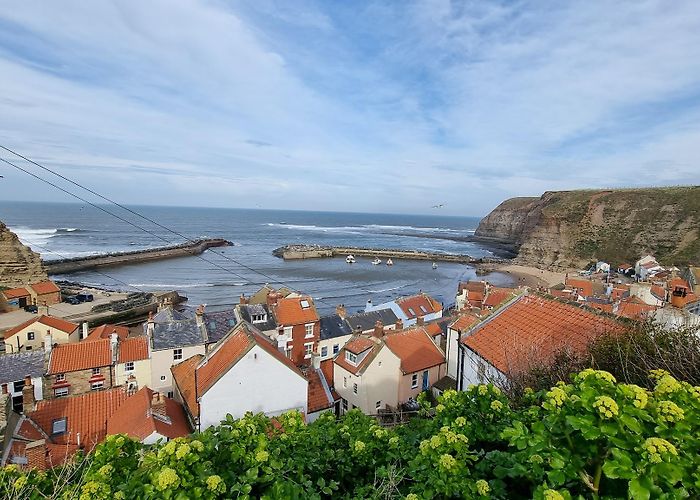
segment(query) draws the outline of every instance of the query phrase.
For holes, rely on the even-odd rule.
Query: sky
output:
[[[691,184],[700,184],[700,1],[627,1],[354,1],[258,0],[242,1],[146,0],[37,2],[26,0],[0,10],[0,143],[119,202],[137,204],[408,213],[480,216],[512,196],[538,196],[546,190]],[[0,200],[71,201],[67,195],[0,162]],[[17,164],[47,179],[51,176],[20,160]],[[15,161],[4,150],[0,158]]]

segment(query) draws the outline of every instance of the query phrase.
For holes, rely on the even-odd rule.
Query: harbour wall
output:
[[[413,250],[386,249],[355,247],[331,247],[312,245],[287,245],[273,250],[273,255],[286,260],[292,260],[322,258],[344,257],[348,255],[371,258],[377,257],[385,259],[426,260],[438,262],[450,262],[470,264],[495,263],[503,262],[503,259],[495,258],[476,258],[462,254],[450,254],[431,252],[425,252]]]
[[[198,255],[210,248],[226,246],[233,244],[225,239],[203,239],[190,242],[184,244],[132,251],[111,253],[98,255],[65,259],[42,261],[49,275],[63,274],[88,269],[145,262],[185,256]]]

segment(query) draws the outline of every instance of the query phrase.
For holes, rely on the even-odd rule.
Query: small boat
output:
[[[353,255],[348,255],[346,258],[346,263],[350,264],[355,263],[355,259]]]
[[[372,265],[377,265],[381,264],[382,261],[377,257],[375,257],[375,258],[372,262],[371,261]]]
[[[437,263],[435,262],[432,263],[432,268],[435,269],[439,268],[438,267]]]
[[[388,260],[387,258],[386,265],[388,266],[392,266],[393,264],[393,262],[391,258],[389,258]]]

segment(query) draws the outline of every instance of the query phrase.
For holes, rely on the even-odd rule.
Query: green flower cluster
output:
[[[684,410],[682,409],[672,401],[665,400],[658,403],[657,411],[658,411],[659,420],[666,422],[672,423],[682,421],[685,417]]]
[[[642,448],[649,461],[653,463],[660,463],[663,461],[669,462],[673,456],[677,456],[678,453],[674,445],[664,439],[658,438],[649,438],[645,440]]]
[[[605,418],[611,418],[619,414],[619,408],[617,403],[611,398],[607,396],[601,396],[596,398],[595,402],[593,403],[593,407],[598,410],[600,415]]]

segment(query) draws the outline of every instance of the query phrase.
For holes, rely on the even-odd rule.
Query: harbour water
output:
[[[199,257],[187,257],[86,271],[54,277],[112,289],[154,291],[175,289],[188,297],[190,304],[205,304],[212,309],[221,309],[237,303],[241,293],[250,294],[266,283],[277,287],[284,286],[310,294],[315,299],[319,312],[326,313],[342,302],[351,311],[360,310],[369,298],[375,303],[424,290],[446,304],[452,303],[459,280],[476,279],[474,268],[462,264],[442,263],[434,270],[430,262],[397,260],[393,266],[372,265],[370,258],[358,258],[356,264],[348,265],[343,258],[284,261],[272,255],[272,250],[285,244],[341,245],[380,248],[415,249],[424,251],[468,254],[475,257],[492,256],[491,252],[477,243],[460,240],[473,234],[479,222],[479,218],[414,215],[316,212],[207,208],[139,206],[130,208],[187,238],[220,237],[232,241],[234,246],[209,250]],[[113,206],[103,208],[132,223],[128,223],[91,206],[75,204],[0,202],[0,219],[45,259],[52,259],[153,247],[181,243],[185,239]],[[487,278],[495,284],[512,285],[511,276],[494,273]]]

